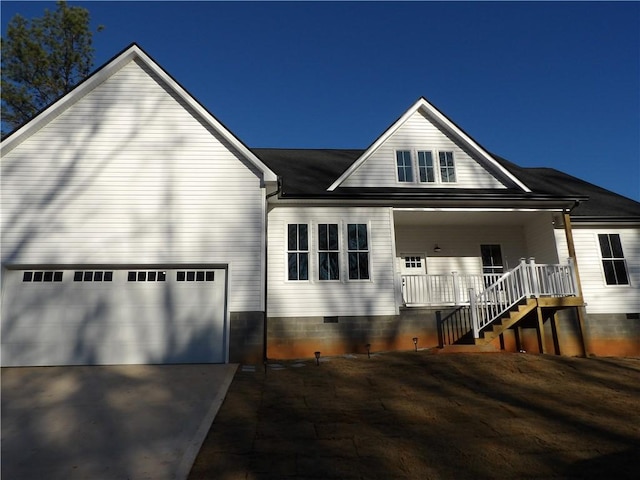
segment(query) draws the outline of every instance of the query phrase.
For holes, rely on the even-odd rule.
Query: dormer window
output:
[[[439,152],[440,169],[441,183],[452,183],[456,182],[455,169],[453,156],[453,152]]]
[[[403,150],[401,151],[396,151],[397,173],[399,182],[413,182],[413,169],[411,157],[411,152],[408,150]]]

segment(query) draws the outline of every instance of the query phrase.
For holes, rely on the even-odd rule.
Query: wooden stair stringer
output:
[[[485,345],[491,342],[506,330],[510,328],[522,320],[538,307],[538,301],[534,298],[528,298],[525,302],[517,305],[517,309],[513,309],[506,313],[481,332],[480,338],[475,339],[475,345]]]

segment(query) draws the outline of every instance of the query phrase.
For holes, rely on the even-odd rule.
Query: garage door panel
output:
[[[224,362],[226,350],[226,269],[177,270],[173,269],[146,269],[143,276],[139,270],[115,269],[104,268],[99,270],[58,270],[57,281],[24,281],[24,271],[6,271],[3,287],[2,326],[2,365],[59,365],[153,363],[207,363]],[[187,272],[193,272],[193,281],[187,281]],[[181,271],[185,280],[179,281]]]

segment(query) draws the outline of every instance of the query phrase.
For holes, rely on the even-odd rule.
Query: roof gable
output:
[[[276,175],[240,140],[191,95],[172,77],[136,44],[134,43],[97,70],[89,77],[79,84],[70,92],[59,99],[41,112],[30,121],[13,132],[3,140],[0,146],[3,156],[55,118],[119,71],[126,65],[134,61],[141,62],[162,82],[164,86],[179,98],[207,125],[222,137],[262,174],[265,182],[273,182],[277,180]]]
[[[327,190],[332,191],[341,186],[346,186],[345,183],[349,178],[353,178],[355,172],[368,160],[400,130],[404,127],[418,114],[422,114],[448,137],[471,153],[475,160],[491,174],[512,184],[518,189],[525,192],[530,192],[529,188],[498,162],[483,148],[468,135],[425,99],[422,97],[372,143],[364,152]]]

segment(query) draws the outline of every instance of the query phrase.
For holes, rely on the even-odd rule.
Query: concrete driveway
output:
[[[26,480],[33,479],[185,479],[233,378],[238,365],[102,366],[3,368],[1,372],[1,478]]]

